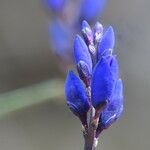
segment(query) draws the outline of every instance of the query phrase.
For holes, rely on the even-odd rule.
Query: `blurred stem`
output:
[[[0,94],[0,117],[2,117],[7,114],[21,109],[35,104],[40,103],[44,101],[48,100],[52,101],[53,99],[55,101],[60,99],[63,98],[63,81],[60,79],[51,79],[53,80],[48,80],[44,82],[39,83],[28,87],[22,88],[12,91],[2,94]]]

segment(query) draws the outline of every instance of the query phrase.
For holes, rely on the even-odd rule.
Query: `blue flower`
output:
[[[117,79],[118,73],[118,65],[116,60],[115,62],[114,56],[110,56],[110,58],[104,57],[102,57],[102,58],[95,67],[95,70],[94,68],[91,84],[91,88],[92,102],[94,107],[97,108],[101,108],[106,102],[111,100],[112,93],[113,93],[114,86]]]
[[[66,0],[43,0],[44,4],[50,9],[56,12],[60,11],[64,6],[64,4]]]
[[[101,41],[99,42],[98,49],[98,59],[100,59],[103,54],[107,52],[106,51],[110,50],[113,51],[115,41],[115,37],[114,32],[112,27],[110,26],[104,34]]]
[[[70,63],[73,55],[71,50],[72,42],[73,40],[72,35],[77,32],[79,28],[78,28],[81,22],[81,18],[84,18],[91,21],[92,20],[96,20],[96,17],[100,15],[102,10],[104,6],[105,0],[85,0],[77,1],[76,4],[76,9],[73,9],[74,5],[74,1],[64,0],[41,0],[48,9],[49,10],[51,15],[50,16],[52,19],[52,23],[49,27],[49,34],[50,42],[50,47],[57,56],[61,57],[61,58],[68,66]],[[93,34],[91,29],[87,22],[85,22],[87,21],[83,22],[83,27],[84,39],[86,38],[85,42],[89,41],[93,43]],[[95,50],[93,45],[89,45],[90,53],[95,53]],[[73,14],[76,13],[76,15],[70,15]],[[56,19],[57,21],[54,20]]]
[[[115,38],[114,32],[112,27],[109,27],[107,31],[103,34],[103,27],[98,21],[92,29],[87,22],[83,20],[82,27],[82,32],[84,40],[79,36],[76,37],[74,43],[74,53],[75,61],[80,79],[72,72],[69,72],[66,80],[65,87],[66,98],[69,106],[75,115],[79,116],[82,123],[87,124],[86,129],[91,128],[91,123],[95,131],[95,137],[97,138],[102,130],[108,128],[112,124],[120,117],[123,110],[123,84],[121,79],[119,79],[119,68],[117,58],[113,53],[114,44]],[[90,117],[90,121],[87,121],[87,113],[89,110],[92,115]],[[91,51],[91,45],[95,50],[95,56]],[[81,80],[83,81],[84,85],[82,85]]]
[[[116,83],[115,88],[113,94],[112,100],[110,104],[107,104],[109,105],[105,108],[100,116],[99,123],[99,125],[101,129],[105,129],[107,128],[115,122],[120,116],[123,110],[123,86],[122,81],[120,78]]]
[[[83,0],[82,5],[81,3],[81,7],[80,11],[81,9],[80,16],[83,21],[84,19],[90,21],[95,19],[102,11],[105,5],[105,1],[107,0]]]
[[[87,66],[89,71],[92,72],[92,62],[90,54],[87,46],[83,39],[78,35],[77,35],[74,41],[74,53],[75,63],[77,64],[81,61],[82,61],[87,64]]]
[[[89,108],[88,97],[87,97],[85,89],[81,82],[81,80],[77,77],[73,71],[69,71],[67,77],[65,84],[65,93],[67,101],[67,103],[72,112],[82,120],[83,121],[81,122],[85,124],[86,114],[88,112]]]
[[[62,57],[68,53],[70,46],[69,47],[68,42],[71,38],[71,34],[72,35],[70,31],[61,21],[56,20],[52,22],[49,25],[49,30],[50,44],[52,48],[54,53],[57,55]]]

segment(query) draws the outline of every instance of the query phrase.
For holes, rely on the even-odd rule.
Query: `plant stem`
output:
[[[92,105],[91,96],[91,90],[89,86],[87,89],[87,93],[89,100],[90,105],[89,116],[88,128],[86,130],[84,134],[85,145],[84,146],[84,150],[95,150],[97,145],[98,144],[94,144],[97,143],[97,139],[95,138],[96,130],[94,125],[93,127],[93,121],[95,114],[95,110]]]
[[[97,139],[92,137],[89,135],[90,136],[86,135],[88,136],[84,136],[85,141],[84,150],[96,150],[97,144],[98,143]]]

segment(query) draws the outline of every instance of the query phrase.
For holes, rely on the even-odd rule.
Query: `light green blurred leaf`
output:
[[[17,89],[13,91],[7,92],[9,93],[0,94],[0,117],[4,116],[4,115],[12,112],[35,104],[40,103],[47,100],[57,100],[57,103],[59,99],[63,101],[63,81],[59,79],[52,79],[54,80],[50,80],[37,84],[33,85],[29,87],[28,87]]]

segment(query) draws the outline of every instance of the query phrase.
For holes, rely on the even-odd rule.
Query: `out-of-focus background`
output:
[[[48,36],[47,29],[49,18],[40,0],[0,0],[0,150],[76,150],[83,149],[83,141],[80,124],[77,118],[75,118],[66,106],[63,93],[64,74],[61,72],[58,64],[60,60],[52,55],[49,49]],[[121,119],[106,131],[102,133],[99,143],[98,149],[105,150],[132,150],[149,149],[150,145],[150,102],[149,98],[150,92],[150,58],[149,60],[150,51],[149,47],[150,41],[150,32],[149,28],[150,24],[150,0],[108,0],[106,8],[99,21],[106,26],[113,25],[116,35],[116,45],[115,50],[119,59],[122,77],[124,82],[125,96],[124,104],[125,109]]]

